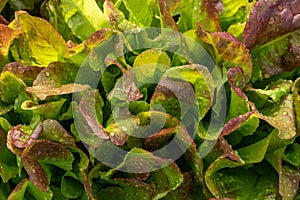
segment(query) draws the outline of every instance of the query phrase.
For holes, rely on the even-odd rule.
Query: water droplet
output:
[[[25,70],[22,66],[19,66],[18,69],[18,73],[22,74],[23,72],[24,74]]]
[[[270,17],[269,22],[269,24],[274,24],[275,20],[274,17]]]
[[[10,65],[8,65],[7,68],[9,71],[12,71],[13,67]]]
[[[34,86],[38,85],[39,83],[39,81],[38,80],[34,80],[33,85]]]
[[[297,182],[297,180],[295,179],[293,179],[293,183],[296,184]]]

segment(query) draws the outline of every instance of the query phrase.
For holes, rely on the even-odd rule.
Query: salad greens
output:
[[[285,200],[300,199],[300,9],[300,0],[146,0],[141,3],[133,0],[0,0],[0,199],[19,200],[24,199],[150,199],[242,199],[281,199]],[[224,117],[221,130],[210,129],[214,118],[221,118],[223,112]],[[178,158],[172,159],[173,149],[169,145],[178,148]],[[220,99],[226,104],[217,104]],[[151,27],[157,31],[147,31]],[[203,154],[205,148],[210,150]]]

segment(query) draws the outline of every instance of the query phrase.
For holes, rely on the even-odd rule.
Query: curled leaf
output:
[[[84,95],[80,102],[79,107],[80,112],[81,112],[83,117],[86,121],[89,126],[96,136],[97,136],[102,139],[107,139],[109,138],[109,134],[104,128],[101,123],[102,123],[102,113],[103,101],[99,93],[95,91],[92,90],[90,91]]]
[[[40,105],[32,101],[28,100],[24,101],[21,105],[21,109],[25,110],[26,111],[31,111],[35,114],[37,114],[41,116],[45,119],[58,119],[61,112],[61,109],[64,104],[66,101],[66,99],[62,99],[58,101],[54,101],[43,104],[40,104]]]
[[[42,127],[40,123],[33,131],[29,126],[18,125],[11,128],[8,134],[7,143],[7,145],[10,150],[18,155],[23,151],[20,150],[21,148],[25,148],[34,143],[37,139],[39,135],[42,130]]]

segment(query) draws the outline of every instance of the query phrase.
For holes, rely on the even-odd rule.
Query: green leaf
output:
[[[34,2],[30,0],[8,0],[8,2],[10,6],[13,10],[33,10],[35,6],[35,2]]]
[[[288,95],[281,99],[281,101],[275,104],[272,103],[264,106],[263,110],[261,110],[262,115],[258,114],[260,115],[257,116],[266,121],[271,125],[277,129],[279,130],[278,135],[281,139],[285,140],[293,138],[296,134],[296,125],[293,102],[293,98],[291,94]]]
[[[62,14],[64,20],[67,24],[70,29],[71,29],[72,33],[82,41],[88,38],[93,33],[101,28],[107,27],[108,25],[106,17],[98,6],[94,0],[61,0],[59,5],[58,5],[61,10]]]
[[[292,89],[294,104],[294,106],[296,118],[297,133],[299,136],[300,130],[300,94],[299,96],[300,89],[300,78],[297,78],[293,84]]]
[[[64,61],[68,56],[67,46],[64,40],[61,36],[52,26],[52,25],[45,20],[41,18],[35,17],[30,15],[24,11],[17,11],[15,15],[16,15],[16,19],[12,22],[10,26],[17,28],[23,31],[23,33],[14,44],[12,48],[12,54],[15,60],[27,65],[46,66],[50,63],[56,61]]]
[[[75,65],[70,63],[54,62],[52,63],[51,63],[38,74],[34,82],[33,81],[33,86],[46,86],[59,87],[66,84],[74,83],[78,70],[79,67]]]
[[[223,0],[222,2],[223,4],[223,8],[219,13],[220,22],[223,30],[227,30],[228,27],[233,24],[241,23],[245,22],[248,18],[249,15],[252,8],[252,4],[247,1],[249,0],[240,0],[236,1],[230,0]]]
[[[278,198],[278,181],[277,174],[272,174],[274,175],[270,175],[264,176],[266,175],[261,176],[256,179],[256,183],[254,187],[252,188],[251,195],[247,198],[252,199],[274,199]]]
[[[184,173],[183,176],[184,179],[182,184],[177,188],[175,190],[171,191],[165,196],[161,199],[163,200],[167,200],[178,199],[192,200],[191,194],[193,193],[193,179],[190,174],[186,173]]]
[[[70,171],[68,171],[63,175],[60,187],[61,188],[61,192],[65,197],[70,198],[77,198],[83,193],[84,189],[82,184],[78,179],[74,173]]]
[[[10,72],[4,72],[0,74],[0,90],[1,98],[0,96],[1,101],[2,101],[8,104],[14,104],[15,100],[19,95],[22,91],[24,91],[25,84],[19,79]]]
[[[141,27],[150,27],[151,24],[154,17],[154,12],[153,10],[156,2],[153,0],[147,0],[143,1],[143,4],[137,4],[135,0],[122,0],[122,1],[126,7],[129,13],[129,21],[130,21],[136,24]]]
[[[8,1],[9,0],[2,0],[0,3],[0,11],[1,13],[4,7],[5,9],[6,4]]]
[[[2,179],[3,182],[5,183],[12,178],[16,177],[18,173],[18,169],[16,161],[16,156],[6,147],[6,143],[7,137],[6,139],[6,134],[0,127],[0,175]]]
[[[247,87],[246,93],[249,99],[250,100],[254,103],[258,109],[262,108],[266,102],[272,100],[270,101],[276,102],[280,101],[283,97],[290,93],[292,85],[292,81],[288,80],[281,80],[280,78],[280,80],[273,82],[270,84],[264,89],[256,89],[249,87]]]
[[[53,199],[66,200],[68,200],[68,198],[66,197],[61,193],[61,189],[56,187],[52,185],[50,185],[50,189],[53,193]]]
[[[157,183],[156,187],[157,189],[161,188],[162,190],[161,191],[157,190],[153,198],[153,200],[160,199],[165,196],[170,192],[174,190],[180,186],[182,184],[183,180],[183,175],[182,175],[180,170],[175,163],[172,163],[172,164],[158,171],[155,171],[150,174],[150,177],[154,176],[155,177],[156,175],[156,181],[154,177],[154,181]],[[162,180],[164,176],[165,180],[166,179],[165,181],[167,181],[167,185],[162,184],[164,181]],[[162,174],[158,172],[162,172],[164,174]]]
[[[153,188],[149,185],[141,181],[134,179],[129,179],[119,178],[115,178],[117,179],[108,180],[107,183],[110,184],[116,185],[123,189],[124,191],[125,196],[124,200],[129,200],[140,199],[151,200],[152,198],[152,193]],[[100,197],[102,194],[102,190],[99,194]],[[109,199],[111,198],[110,196]]]
[[[39,138],[41,138],[56,142],[58,142],[66,146],[75,146],[75,141],[58,121],[50,119],[48,119],[42,122],[42,124],[43,128],[41,134],[40,132]]]
[[[249,197],[251,190],[255,183],[256,179],[256,175],[252,172],[248,170],[241,168],[236,168],[237,167],[249,164],[261,162],[264,158],[269,144],[272,136],[269,136],[264,139],[260,141],[249,146],[244,147],[236,150],[238,153],[245,162],[241,163],[235,162],[230,160],[226,158],[221,157],[217,159],[210,165],[205,174],[205,181],[208,188],[213,195],[218,198],[241,198],[246,199]],[[248,184],[243,184],[245,180]],[[226,169],[227,168],[233,168],[235,169]],[[236,170],[239,173],[235,173]]]
[[[23,199],[33,199],[37,200],[42,198],[43,199],[47,200],[51,200],[53,196],[53,194],[49,189],[47,192],[43,192],[38,189],[34,184],[27,179],[23,179],[15,188],[10,195],[9,194],[8,200]]]
[[[47,11],[46,14],[48,14],[48,20],[60,34],[61,34],[65,41],[71,40],[73,41],[77,39],[73,34],[67,23],[64,20],[63,13],[62,15],[63,10],[61,6],[60,7],[61,1],[57,0],[51,0],[47,2],[45,6]]]
[[[54,101],[43,104],[40,104],[40,105],[32,101],[28,100],[23,102],[21,106],[22,109],[28,111],[30,110],[31,111],[35,114],[39,115],[45,119],[58,119],[61,112],[62,107],[66,101],[66,99],[62,99],[58,101]]]
[[[300,155],[300,145],[296,143],[294,143],[287,146],[287,147],[284,154],[283,159],[284,161],[288,162],[293,165],[297,167],[300,167],[300,159],[299,161]]]
[[[229,26],[227,32],[229,33],[240,40],[240,41],[242,40],[242,36],[246,23],[244,22],[245,23],[240,23],[234,24]]]
[[[158,49],[150,49],[143,52],[136,57],[133,64],[134,69],[133,70],[137,86],[138,87],[142,86],[145,84],[158,83],[161,77],[166,70],[170,68],[171,62],[171,61],[167,53]]]
[[[0,185],[0,198],[3,199],[7,199],[10,193],[11,193],[11,189],[9,185],[9,184],[1,182]]]
[[[205,29],[206,30],[210,32],[216,32],[221,30],[218,14],[217,10],[214,5],[212,1],[206,0],[182,0],[181,3],[179,11],[180,13],[180,20],[179,18],[178,26],[181,32],[185,32],[191,29],[197,28],[196,27],[196,23],[199,22]]]
[[[129,30],[129,31],[137,27],[136,26],[136,25],[132,23],[125,19],[125,17],[124,13],[117,8],[113,3],[112,0],[106,0],[103,5],[104,14],[108,20],[109,27],[115,30],[120,31],[118,30],[124,31]]]

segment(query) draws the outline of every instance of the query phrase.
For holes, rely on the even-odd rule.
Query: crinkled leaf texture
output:
[[[268,0],[270,1],[259,0],[254,6],[246,25],[243,35],[243,41],[247,48],[251,49],[253,57],[254,67],[256,68],[256,72],[251,79],[254,81],[261,78],[261,73],[257,70],[261,69],[263,77],[268,77],[286,71],[290,71],[300,65],[300,45],[299,41],[300,35],[300,1],[298,0],[291,1],[277,0]]]

